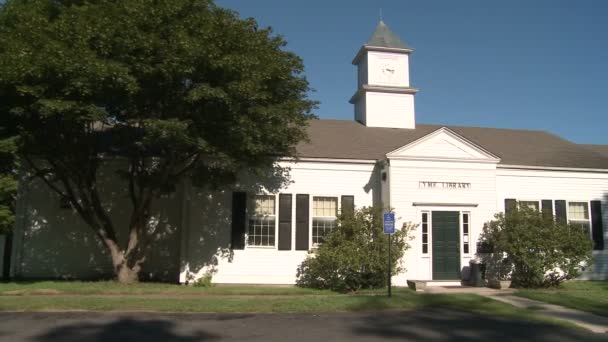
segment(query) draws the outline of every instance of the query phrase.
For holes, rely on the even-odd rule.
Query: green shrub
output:
[[[338,219],[337,226],[326,238],[325,242],[304,261],[299,266],[297,272],[297,282],[298,286],[339,291],[354,291],[365,288],[377,288],[386,286],[387,282],[388,260],[388,237],[383,233],[382,208],[365,207],[350,213],[344,214]],[[405,224],[401,229],[397,229],[392,239],[391,257],[392,261],[392,275],[402,271],[401,261],[404,251],[409,248],[410,233],[414,226],[410,224]]]
[[[197,287],[209,288],[213,286],[212,280],[214,272],[210,271],[208,271],[201,277],[192,282],[192,286]]]
[[[488,264],[487,276],[500,279],[510,275],[513,286],[529,288],[552,287],[580,275],[581,266],[587,265],[591,262],[592,246],[588,231],[579,225],[556,223],[552,217],[547,218],[537,211],[525,208],[521,208],[506,216],[501,213],[496,215],[494,220],[485,224],[481,239],[491,246],[493,253],[482,257]]]

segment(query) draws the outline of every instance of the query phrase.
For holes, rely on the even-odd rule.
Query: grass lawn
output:
[[[122,311],[197,312],[234,313],[254,312],[267,313],[290,312],[336,312],[372,310],[441,308],[522,320],[529,320],[555,323],[556,321],[544,318],[533,311],[519,308],[483,297],[470,294],[420,294],[405,288],[394,288],[393,297],[387,298],[385,290],[362,291],[356,294],[342,294],[333,292],[286,286],[282,287],[260,286],[216,286],[208,288],[152,283],[142,283],[134,285],[123,285],[112,282],[25,282],[23,283],[0,283],[0,311],[40,311],[75,310]]]
[[[560,305],[571,308],[589,312],[599,315],[608,316],[608,281],[571,281],[563,284],[558,288],[554,289],[546,289],[530,290],[526,289],[518,290],[515,295],[531,299],[543,301],[548,303]]]
[[[220,285],[207,288],[163,283],[150,283],[144,282],[132,285],[128,285],[110,281],[85,282],[77,281],[39,281],[37,282],[0,282],[0,296],[17,295],[42,295],[46,294],[65,295],[164,295],[172,296],[187,295],[201,296],[208,295],[271,295],[275,296],[288,295],[332,295],[336,292],[302,288],[293,286]]]

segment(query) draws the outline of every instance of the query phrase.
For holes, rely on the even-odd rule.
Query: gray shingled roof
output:
[[[368,46],[389,48],[410,49],[395,33],[393,33],[383,21],[380,21],[377,26],[371,37],[365,45]]]
[[[308,130],[310,142],[298,144],[297,151],[301,157],[348,159],[362,159],[373,160],[384,159],[386,154],[398,148],[414,141],[442,127],[446,127],[497,156],[501,159],[501,164],[512,165],[608,169],[608,155],[603,155],[584,146],[569,141],[544,131],[451,126],[417,124],[416,129],[406,129],[367,127],[355,121],[347,120],[311,120]]]
[[[602,145],[588,144],[584,145],[580,145],[597,153],[599,153],[606,157],[608,157],[608,145]]]

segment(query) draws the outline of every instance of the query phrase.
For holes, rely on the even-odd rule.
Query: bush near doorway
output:
[[[506,215],[500,213],[495,216],[495,220],[488,222],[484,227],[481,240],[491,246],[492,253],[488,256],[482,256],[482,260],[490,260],[494,262],[487,265],[489,278],[494,270],[499,281],[510,275],[513,287],[528,288],[543,288],[554,287],[567,280],[575,278],[580,274],[582,265],[587,265],[591,262],[592,252],[592,242],[589,237],[588,231],[579,225],[556,223],[552,217],[545,217],[540,212],[526,208],[521,208]]]
[[[388,261],[388,237],[383,232],[383,224],[382,219],[383,209],[379,207],[363,207],[352,213],[344,213],[338,220],[335,228],[326,238],[325,242],[318,247],[297,269],[297,284],[302,287],[322,289],[330,289],[335,291],[350,292],[362,289],[380,288],[387,285]],[[404,251],[409,249],[410,233],[416,226],[408,222],[396,230],[392,238],[391,250],[392,276],[403,270],[401,262]]]

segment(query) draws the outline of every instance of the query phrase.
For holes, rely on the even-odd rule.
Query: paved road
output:
[[[539,341],[608,341],[608,335],[598,334],[541,324],[534,324],[521,321],[488,318],[452,311],[436,310],[420,311],[395,311],[376,313],[288,314],[164,314],[142,313],[98,313],[80,312],[58,313],[0,313],[0,341],[7,341],[177,341],[181,342],[198,341],[242,341],[304,341],[308,342],[337,341],[379,341],[383,340],[418,341],[424,340],[443,341],[520,341],[524,340]]]

